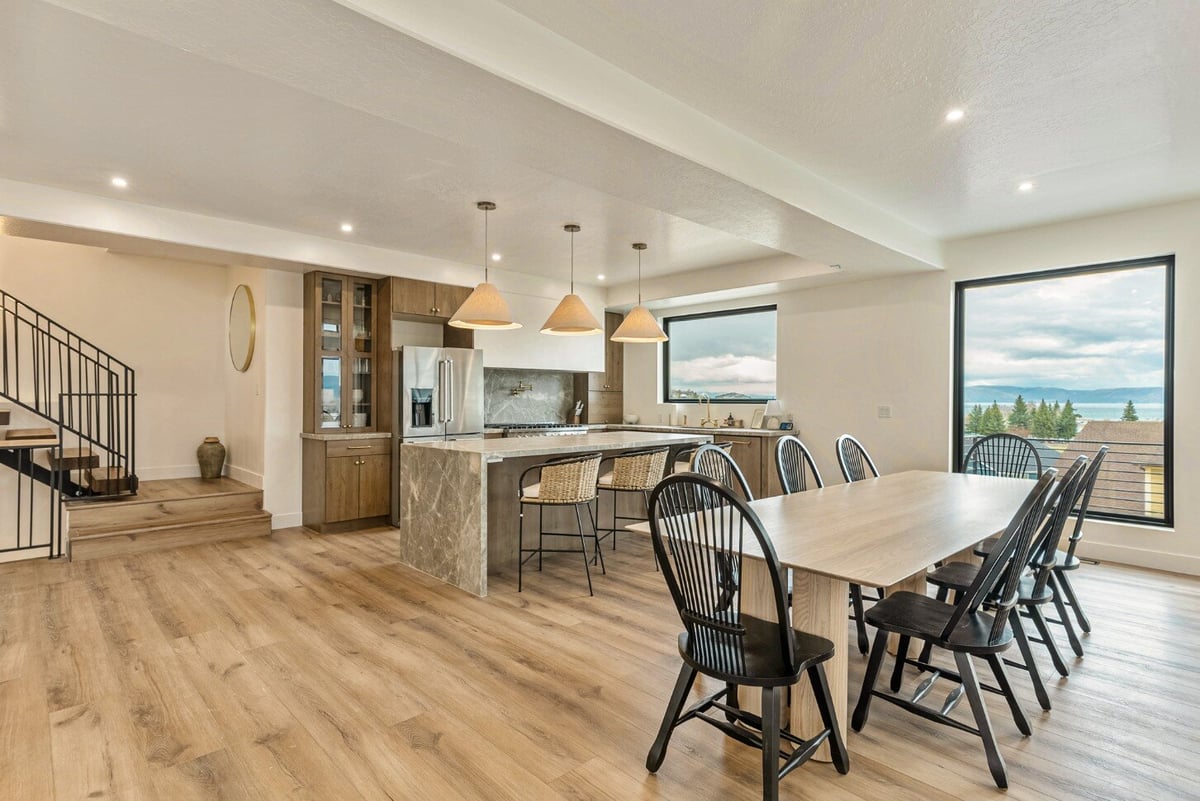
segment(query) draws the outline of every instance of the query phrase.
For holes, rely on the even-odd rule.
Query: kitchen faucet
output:
[[[700,422],[700,427],[720,427],[720,422],[712,418],[711,407],[711,399],[708,394],[703,393],[699,395],[699,401],[706,404],[706,412],[705,416]]]

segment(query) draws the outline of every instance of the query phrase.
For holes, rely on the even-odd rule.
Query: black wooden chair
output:
[[[811,453],[800,439],[792,435],[784,435],[777,440],[775,450],[775,464],[781,487],[785,495],[804,491],[810,488],[823,488],[823,481]]]
[[[1047,618],[1048,622],[1063,625],[1072,650],[1077,657],[1082,657],[1084,653],[1081,640],[1070,620],[1066,607],[1072,609],[1081,629],[1085,632],[1091,632],[1091,625],[1070,582],[1068,574],[1080,568],[1081,561],[1076,554],[1076,549],[1083,536],[1083,527],[1095,485],[1109,449],[1108,445],[1102,445],[1091,459],[1086,473],[1081,480],[1081,490],[1078,502],[1074,509],[1075,523],[1069,536],[1066,550],[1056,550],[1055,563],[1051,573],[1050,586],[1054,593],[1057,618]],[[985,556],[995,541],[993,537],[980,543],[975,550],[976,555]]]
[[[523,590],[523,565],[536,555],[538,570],[542,569],[544,553],[582,553],[590,596],[594,595],[591,578],[586,542],[589,537],[593,541],[595,558],[599,560],[602,572],[606,573],[595,520],[591,505],[597,498],[596,484],[601,458],[600,452],[557,458],[529,467],[518,477],[518,592]],[[577,533],[544,531],[542,510],[548,506],[573,506],[577,525]],[[524,544],[524,522],[526,508],[531,506],[538,508],[538,542],[536,548],[526,548]],[[578,537],[579,548],[545,548],[545,537]],[[592,533],[585,535],[580,507],[586,510]],[[536,477],[536,482],[530,481],[529,477]]]
[[[719,444],[704,444],[697,448],[692,456],[690,466],[692,471],[716,480],[731,489],[739,491],[744,501],[754,501],[754,495],[744,474],[728,451]]]
[[[980,736],[983,742],[991,775],[998,787],[1007,788],[1007,770],[996,743],[972,658],[977,655],[987,661],[1023,735],[1032,733],[1012,689],[999,654],[1010,647],[1014,636],[1008,623],[1017,602],[1019,585],[1035,536],[1045,516],[1047,498],[1053,484],[1054,470],[1046,471],[1023,502],[967,590],[954,605],[914,592],[898,592],[880,601],[865,614],[868,622],[877,628],[860,696],[852,717],[852,727],[859,732],[866,724],[872,699],[878,697],[929,720]],[[889,633],[899,634],[899,655],[905,655],[913,638],[953,653],[958,672],[938,668],[934,677],[943,676],[960,684],[939,710],[918,703],[933,686],[931,679],[924,680],[911,699],[875,689],[886,650]],[[965,692],[976,723],[974,727],[950,717],[952,709]],[[988,602],[991,612],[982,611],[984,604]]]
[[[1042,462],[1037,450],[1029,440],[1012,434],[1000,433],[983,437],[973,443],[964,459],[963,473],[1020,478],[1036,478],[1042,474]]]
[[[847,433],[838,437],[835,444],[840,468],[844,478],[847,483],[864,480],[870,477],[879,477],[879,471],[864,447],[857,439]]]
[[[685,630],[678,637],[678,648],[683,664],[655,741],[647,754],[646,769],[655,773],[663,762],[674,728],[693,719],[703,720],[737,741],[762,750],[763,801],[777,801],[779,780],[807,760],[828,740],[834,765],[841,774],[849,771],[849,756],[842,739],[823,665],[833,655],[834,645],[827,639],[792,629],[789,620],[789,607],[781,567],[771,542],[756,514],[727,485],[693,472],[669,475],[653,491],[650,502],[652,543]],[[765,558],[773,602],[773,621],[742,613],[742,588],[736,577],[742,575],[743,543],[752,537]],[[779,715],[787,688],[796,685],[806,673],[824,728],[806,741],[783,729]],[[725,687],[684,709],[698,672],[724,683]],[[740,709],[737,698],[738,686],[761,687],[761,716]]]
[[[879,471],[866,450],[858,440],[850,435],[846,434],[837,438],[835,446],[841,471],[847,483],[864,480],[870,477],[879,477]],[[865,654],[869,651],[869,639],[867,634],[864,613],[864,603],[860,585],[853,583],[849,584],[850,602],[854,612],[852,616],[856,623],[857,642],[860,653]],[[879,598],[883,599],[883,591],[879,590]]]
[[[1069,669],[1062,657],[1050,632],[1042,608],[1054,602],[1061,611],[1061,601],[1050,584],[1057,551],[1067,519],[1082,493],[1087,470],[1088,458],[1080,455],[1058,482],[1048,501],[1050,511],[1031,548],[1027,574],[1022,577],[1018,588],[1017,613],[1008,618],[1023,662],[1005,661],[1008,665],[1025,670],[1029,673],[1040,706],[1045,710],[1051,710],[1051,703],[1033,655],[1022,617],[1027,616],[1034,624],[1059,674],[1065,677],[1069,675]],[[927,581],[937,587],[937,599],[945,601],[950,591],[954,591],[956,599],[971,586],[980,568],[976,563],[950,562],[927,574]],[[928,669],[931,644],[927,641],[918,660],[908,660],[923,670]],[[899,690],[900,674],[906,660],[898,659],[892,683],[893,691]]]
[[[687,472],[691,470],[691,462],[692,458],[701,445],[693,445],[680,450],[674,455],[671,467],[671,473]],[[715,442],[709,443],[729,453],[733,445],[732,442],[727,441],[725,442]]]

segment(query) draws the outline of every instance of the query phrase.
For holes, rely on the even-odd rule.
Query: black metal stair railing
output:
[[[0,463],[18,472],[18,492],[32,492],[33,482],[47,487],[56,496],[49,505],[58,508],[65,497],[91,497],[136,492],[135,445],[136,391],[134,370],[127,364],[7,292],[0,290],[0,397],[48,421],[57,438],[57,448],[46,448],[49,463],[42,465],[35,460],[36,451],[23,452],[0,443]],[[50,546],[52,556],[61,555],[61,507],[50,513],[51,526],[44,537],[25,536],[23,547],[7,548],[0,542],[0,551]],[[21,516],[23,506],[28,518],[35,504],[31,494],[27,504],[17,503],[19,547],[22,541],[20,527],[32,524]]]

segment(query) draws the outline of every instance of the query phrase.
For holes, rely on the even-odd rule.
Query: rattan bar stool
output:
[[[601,464],[602,469],[605,462],[611,462],[610,470],[602,470],[596,486],[597,494],[601,491],[612,493],[613,508],[612,525],[600,539],[611,537],[614,551],[616,547],[616,536],[619,520],[632,521],[643,521],[648,517],[634,517],[618,514],[617,501],[620,493],[640,493],[648,511],[649,494],[663,477],[670,447],[665,446],[627,451],[604,459]],[[599,506],[597,506],[597,518],[599,515]]]
[[[594,594],[592,585],[586,539],[592,538],[595,556],[599,561],[602,572],[606,572],[600,551],[598,534],[591,504],[597,497],[596,487],[601,457],[599,452],[554,459],[531,467],[522,472],[518,480],[519,517],[518,528],[518,592],[523,590],[523,565],[537,555],[538,571],[541,571],[544,553],[581,553],[583,558],[590,596]],[[547,506],[573,506],[577,524],[577,533],[545,531],[542,511]],[[538,542],[536,548],[525,548],[524,543],[524,521],[526,508],[536,506],[538,510]],[[546,548],[543,541],[548,537],[578,537],[579,548]],[[580,507],[585,508],[592,533],[585,535]],[[530,475],[536,475],[537,482],[526,483]]]

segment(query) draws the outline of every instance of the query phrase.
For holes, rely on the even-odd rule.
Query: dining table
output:
[[[830,639],[835,652],[825,667],[842,734],[846,736],[849,666],[847,613],[849,584],[883,589],[886,595],[904,590],[926,594],[925,571],[935,563],[969,553],[976,543],[1003,530],[1035,484],[1034,480],[935,471],[911,470],[855,482],[751,501],[749,505],[761,521],[782,567],[791,571],[793,628]],[[761,550],[753,538],[746,539],[741,570],[741,613],[767,619],[775,618],[773,591]],[[788,712],[791,732],[807,738],[824,728],[811,692],[795,692]],[[758,693],[744,692],[740,701],[744,709],[756,710]],[[649,521],[626,526],[629,530],[650,535]],[[829,761],[828,746],[824,744],[813,758]]]

